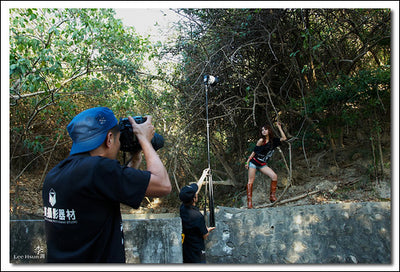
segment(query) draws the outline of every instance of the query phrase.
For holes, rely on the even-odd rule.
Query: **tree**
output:
[[[361,73],[372,73],[379,68],[386,75],[390,74],[390,10],[386,9],[182,9],[176,11],[189,20],[180,26],[183,29],[175,47],[169,52],[178,52],[182,55],[181,82],[177,97],[183,107],[180,116],[188,131],[195,132],[192,138],[186,140],[197,144],[189,144],[196,160],[190,162],[194,165],[203,159],[204,148],[199,145],[204,142],[204,124],[200,118],[204,116],[204,97],[202,91],[202,78],[205,73],[219,76],[220,82],[210,94],[211,142],[216,143],[215,152],[222,156],[212,158],[216,169],[224,169],[224,164],[219,161],[228,161],[233,170],[235,177],[243,177],[241,184],[245,182],[244,171],[241,163],[251,149],[249,142],[254,142],[259,127],[266,122],[272,125],[275,120],[281,120],[288,135],[303,141],[293,143],[304,150],[309,147],[315,150],[329,148],[335,153],[339,142],[343,142],[344,127],[355,128],[366,116],[361,116],[353,109],[360,108],[364,109],[366,91],[374,101],[380,101],[381,108],[389,108],[390,87],[384,77],[374,76],[378,81],[367,91],[364,84],[355,89],[355,83],[365,76]],[[370,90],[376,90],[376,86],[381,86],[379,93]],[[367,115],[370,120],[374,120],[371,115]]]
[[[66,135],[66,126],[75,114],[86,108],[101,105],[110,107],[118,113],[126,113],[127,104],[121,103],[120,95],[136,90],[140,93],[144,85],[139,79],[141,75],[139,71],[144,60],[151,48],[149,41],[136,34],[133,28],[124,28],[120,19],[114,18],[115,10],[109,9],[29,9],[10,9],[10,161],[12,181],[13,186],[24,171],[35,166],[39,166],[44,176],[52,160],[59,161],[68,155],[70,141]],[[129,105],[131,110],[134,105]]]

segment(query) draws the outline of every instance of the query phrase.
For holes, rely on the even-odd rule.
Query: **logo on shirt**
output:
[[[49,202],[52,207],[56,204],[56,191],[55,193],[54,189],[50,189],[49,194]]]
[[[76,214],[74,209],[66,208],[61,208],[55,207],[56,201],[56,193],[55,191],[52,187],[49,191],[49,203],[51,207],[44,206],[44,217],[46,221],[54,223],[69,224],[76,224],[77,222]]]

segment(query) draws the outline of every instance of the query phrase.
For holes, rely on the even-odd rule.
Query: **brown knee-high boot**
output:
[[[253,208],[252,203],[252,192],[253,184],[247,184],[247,206],[249,209]]]
[[[273,181],[271,181],[270,186],[270,199],[271,203],[275,202],[277,199],[275,195],[277,186],[277,180]]]

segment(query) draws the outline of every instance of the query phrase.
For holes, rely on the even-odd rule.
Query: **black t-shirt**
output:
[[[180,215],[182,222],[182,229],[184,236],[183,248],[184,262],[198,262],[197,256],[198,257],[202,250],[205,250],[205,245],[203,235],[207,234],[208,232],[205,222],[204,217],[196,206],[186,206],[181,203],[180,210]]]
[[[147,171],[142,171],[127,167],[122,167],[118,161],[98,156],[94,157],[87,153],[71,155],[55,167],[48,173],[44,182],[42,194],[44,207],[44,212],[47,247],[47,262],[72,262],[76,263],[105,262],[125,262],[124,244],[120,208],[120,203],[126,204],[134,208],[138,208],[145,194],[150,178],[151,173]]]
[[[272,137],[272,141],[268,141],[266,144],[259,146],[255,146],[254,150],[253,151],[255,152],[255,156],[252,158],[250,162],[254,163],[255,165],[260,166],[266,165],[266,164],[268,160],[273,154],[276,147],[281,145],[281,142],[279,138],[274,137],[273,139]]]

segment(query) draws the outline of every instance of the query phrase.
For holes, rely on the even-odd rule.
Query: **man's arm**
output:
[[[199,193],[204,182],[204,180],[209,172],[210,170],[211,169],[208,168],[204,169],[202,175],[197,184],[198,188],[197,193]]]
[[[127,117],[132,125],[133,130],[142,148],[143,153],[146,161],[147,169],[151,174],[149,184],[145,194],[147,196],[154,197],[158,197],[168,195],[171,191],[172,188],[168,174],[166,169],[152,145],[151,140],[154,135],[154,128],[151,122],[152,116],[147,116],[147,121],[141,124],[137,124],[132,117]]]
[[[135,153],[131,153],[132,158],[128,164],[127,166],[130,167],[137,169],[138,169],[142,160],[142,153],[143,152],[139,151]]]

